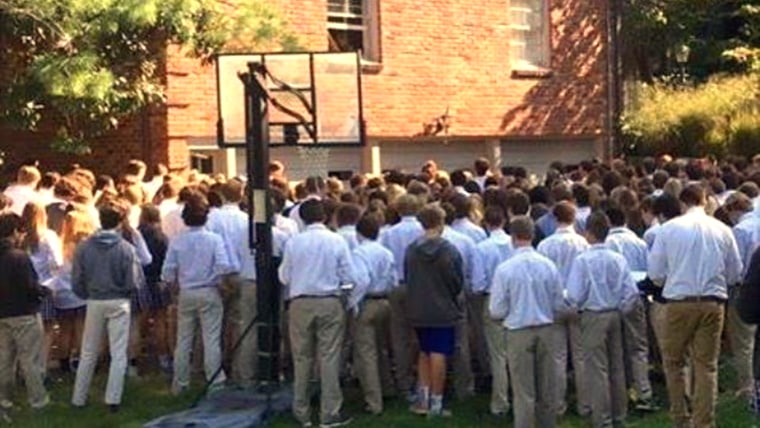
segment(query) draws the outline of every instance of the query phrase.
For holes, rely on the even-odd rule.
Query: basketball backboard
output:
[[[359,52],[335,53],[305,53],[223,54],[216,57],[216,71],[219,120],[218,137],[220,147],[244,147],[246,134],[245,117],[245,96],[244,85],[238,75],[249,72],[248,63],[255,62],[263,64],[268,74],[262,82],[268,92],[269,134],[270,145],[343,146],[355,146],[364,144],[364,125],[362,103],[361,70],[361,58]],[[290,114],[278,109],[278,105],[291,112]]]

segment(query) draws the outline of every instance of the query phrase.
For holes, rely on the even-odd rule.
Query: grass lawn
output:
[[[93,383],[90,405],[83,409],[72,409],[68,404],[74,379],[69,378],[51,387],[53,403],[45,411],[33,412],[25,407],[17,408],[10,413],[14,426],[33,428],[38,427],[140,427],[144,423],[164,414],[186,409],[197,395],[197,388],[181,397],[174,397],[169,393],[168,382],[164,376],[158,375],[128,380],[122,407],[119,413],[112,415],[102,403],[102,394],[106,377],[102,372]],[[430,421],[408,413],[406,404],[396,400],[387,403],[384,416],[366,416],[361,413],[361,392],[350,387],[345,393],[347,411],[356,417],[352,426],[365,428],[446,427],[500,427],[511,426],[511,418],[499,419],[488,414],[488,396],[482,395],[465,402],[454,402],[450,405],[455,417]],[[735,428],[760,427],[760,418],[753,417],[746,409],[745,403],[734,400],[728,392],[722,394],[718,408],[718,427]],[[634,427],[668,427],[669,423],[665,410],[652,414],[631,414],[627,426]],[[591,425],[577,417],[569,416],[559,421],[559,427],[585,427]],[[721,364],[721,389],[732,382],[733,372],[727,364]],[[298,427],[290,416],[284,416],[274,421],[272,428]],[[15,401],[23,401],[23,393]],[[665,394],[660,388],[659,395]]]

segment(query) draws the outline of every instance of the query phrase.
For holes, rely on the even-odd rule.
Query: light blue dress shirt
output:
[[[222,239],[219,235],[209,231],[204,227],[190,227],[175,238],[169,244],[162,269],[162,279],[166,282],[179,284],[180,289],[193,289],[219,286],[223,276],[234,272]]]
[[[615,227],[610,230],[605,242],[608,248],[620,254],[624,257],[632,271],[646,271],[647,263],[647,245],[645,241],[637,236],[635,233],[626,227]]]
[[[63,265],[62,242],[56,233],[48,229],[44,229],[41,234],[37,249],[29,254],[31,260],[40,284],[49,288],[53,288],[53,282],[59,270]]]
[[[362,269],[366,274],[367,281],[356,284],[350,295],[349,302],[349,307],[357,313],[360,304],[367,295],[374,296],[387,296],[397,284],[397,276],[393,254],[388,249],[384,247],[376,241],[370,240],[362,240],[357,247],[352,253],[354,261],[358,269]]]
[[[489,293],[494,274],[499,265],[511,257],[514,251],[512,243],[511,237],[502,230],[490,231],[490,236],[485,240],[476,245],[483,272],[482,281],[473,285],[473,291],[477,293]]]
[[[240,261],[240,267],[239,274],[242,279],[252,281],[256,281],[257,277],[256,270],[255,251],[250,248],[249,238],[246,227],[246,232],[235,235],[237,256]],[[272,253],[274,257],[281,257],[289,235],[281,229],[274,226],[272,228]]]
[[[480,261],[475,242],[466,235],[458,232],[449,226],[445,226],[441,237],[448,241],[456,247],[462,259],[465,283],[465,289],[475,293],[474,286],[484,281],[485,274],[483,269],[483,265]]]
[[[400,222],[386,229],[380,236],[380,243],[389,250],[390,250],[394,257],[394,261],[399,282],[403,283],[405,279],[404,274],[404,264],[407,247],[417,239],[424,235],[424,229],[415,216],[407,216],[402,218]]]
[[[238,243],[240,235],[248,236],[249,219],[247,214],[234,204],[226,204],[218,209],[212,210],[209,214],[206,228],[221,237],[230,262],[232,266],[233,270],[237,272],[241,270],[241,261],[238,252]]]
[[[451,227],[454,230],[471,238],[476,244],[479,243],[487,238],[487,235],[484,229],[474,223],[468,218],[462,218],[453,221]]]
[[[290,299],[302,296],[338,296],[341,292],[341,285],[357,285],[367,282],[366,272],[355,267],[347,244],[343,238],[328,229],[325,225],[320,223],[307,226],[300,234],[293,237],[287,242],[279,272],[280,281],[288,288],[288,295]]]
[[[748,267],[752,255],[754,251],[760,243],[760,206],[756,206],[754,211],[744,216],[733,229],[733,231],[737,244],[741,259],[743,263],[745,272]]]
[[[564,283],[569,275],[571,265],[577,255],[588,249],[589,245],[585,238],[575,232],[572,226],[558,227],[554,234],[542,241],[537,248],[538,252],[550,259],[556,266]]]
[[[530,247],[517,248],[512,257],[498,267],[493,279],[489,304],[489,311],[492,318],[504,320],[504,325],[507,329],[512,330],[554,324],[555,314],[567,310],[564,300],[562,283],[558,271],[553,262]]]
[[[347,225],[339,228],[336,231],[340,236],[344,238],[349,246],[349,249],[352,251],[358,247],[359,243],[357,236],[356,225]]]
[[[651,250],[661,226],[658,222],[657,224],[652,224],[645,232],[643,236],[643,240],[645,241],[648,250]]]
[[[712,296],[727,299],[727,287],[740,281],[743,267],[736,241],[730,228],[714,218],[707,215],[702,207],[693,207],[684,214],[663,224],[657,234],[657,238],[648,257],[648,275],[654,282],[664,282],[663,298],[677,300],[695,296]]]
[[[577,256],[571,268],[567,283],[567,298],[571,306],[576,309],[592,311],[599,311],[620,310],[626,312],[632,308],[638,297],[638,289],[634,281],[627,260],[620,254],[612,250],[605,244],[596,244],[591,246],[589,250]]]

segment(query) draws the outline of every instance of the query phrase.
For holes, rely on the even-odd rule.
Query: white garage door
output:
[[[594,140],[577,141],[503,141],[501,145],[501,165],[506,166],[522,166],[532,173],[541,174],[545,173],[549,164],[555,161],[560,161],[566,164],[573,164],[602,154],[596,151],[597,145]]]
[[[290,180],[302,180],[311,175],[319,175],[326,176],[329,172],[349,171],[353,173],[360,172],[362,155],[362,149],[357,147],[345,148],[330,148],[326,159],[319,158],[325,153],[316,153],[302,157],[295,147],[277,147],[270,150],[270,159],[282,162],[285,166],[287,175]],[[246,162],[245,151],[241,149],[236,152],[238,174],[245,174],[246,168]]]
[[[469,142],[384,142],[380,143],[380,161],[382,170],[393,169],[401,170],[411,173],[419,172],[423,164],[429,160],[434,160],[441,169],[449,171],[461,168],[472,168],[474,160],[480,157],[488,157],[488,153],[484,142],[474,142]]]

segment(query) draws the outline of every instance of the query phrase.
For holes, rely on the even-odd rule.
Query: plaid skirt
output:
[[[57,315],[56,309],[54,306],[52,297],[49,295],[42,299],[40,307],[40,313],[43,321],[50,321],[56,319]]]
[[[138,289],[137,293],[132,296],[132,308],[134,312],[157,310],[164,309],[172,303],[172,294],[168,287],[162,287],[157,283],[149,283]]]

